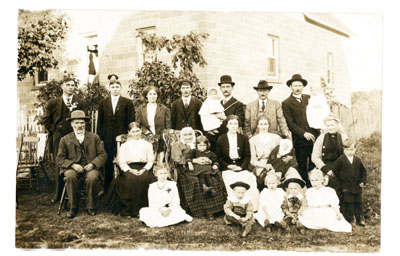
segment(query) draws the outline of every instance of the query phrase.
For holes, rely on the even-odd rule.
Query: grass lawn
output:
[[[219,216],[212,222],[205,219],[195,219],[190,223],[183,223],[175,226],[163,228],[148,228],[136,218],[127,218],[113,215],[102,208],[102,201],[98,202],[100,209],[97,215],[93,217],[87,215],[82,209],[73,220],[65,218],[65,209],[60,216],[56,214],[58,205],[52,205],[50,201],[53,189],[49,187],[43,187],[40,192],[19,191],[19,206],[16,212],[16,232],[15,243],[17,248],[76,248],[83,249],[94,248],[135,249],[139,248],[152,249],[164,248],[175,250],[229,250],[233,251],[246,250],[276,250],[299,251],[362,252],[379,252],[381,237],[380,220],[381,157],[380,136],[375,134],[366,140],[360,141],[358,153],[367,168],[369,185],[365,188],[364,197],[370,207],[369,216],[366,227],[355,226],[352,233],[337,233],[324,230],[307,230],[304,236],[295,231],[281,234],[275,232],[267,233],[256,223],[248,237],[241,239],[239,227],[232,227],[224,224],[223,215]]]

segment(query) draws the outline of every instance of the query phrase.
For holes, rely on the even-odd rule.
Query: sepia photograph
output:
[[[13,18],[18,22],[12,34],[18,50],[12,57],[17,63],[15,124],[14,129],[16,178],[12,178],[15,197],[10,207],[14,212],[14,250],[51,253],[55,250],[113,252],[166,250],[172,253],[190,251],[209,253],[237,252],[322,253],[380,253],[382,248],[382,146],[383,30],[384,14],[380,11],[373,12],[313,11],[308,8],[286,11],[272,11],[267,8],[234,10],[191,8],[131,8],[110,9],[88,8],[30,8],[21,5],[14,9]]]

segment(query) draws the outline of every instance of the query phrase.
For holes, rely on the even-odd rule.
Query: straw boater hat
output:
[[[300,81],[302,82],[304,86],[306,86],[308,82],[306,81],[308,80],[303,79],[301,75],[299,74],[294,74],[291,79],[286,82],[287,86],[290,87],[292,83],[292,82],[296,81]]]
[[[242,187],[246,189],[247,191],[250,187],[247,183],[239,181],[237,182],[236,182],[230,185],[230,186],[233,190],[235,187]]]
[[[301,187],[303,187],[305,186],[305,182],[301,177],[296,169],[292,168],[289,168],[289,169],[285,176],[285,180],[283,182],[283,186],[286,187],[287,187],[289,183],[294,182],[298,183]]]
[[[220,77],[220,83],[219,81],[218,85],[221,86],[221,84],[231,84],[233,87],[235,84],[232,80],[231,76],[227,75],[224,75]]]
[[[66,119],[68,120],[66,121],[71,122],[72,120],[81,119],[86,121],[90,120],[90,118],[86,116],[84,111],[80,110],[76,110],[71,113],[71,117]]]
[[[267,84],[269,83],[265,80],[260,80],[257,86],[258,87],[253,87],[255,90],[264,89],[270,90],[274,87]]]

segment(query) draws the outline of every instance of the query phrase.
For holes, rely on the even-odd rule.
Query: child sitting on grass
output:
[[[239,225],[244,229],[241,235],[243,237],[247,236],[251,230],[252,226],[254,223],[253,211],[254,213],[253,205],[251,201],[245,194],[250,187],[247,183],[242,182],[238,181],[230,185],[233,191],[233,195],[229,196],[224,206],[225,217],[224,218],[226,224],[235,224]]]
[[[140,220],[150,227],[163,227],[176,224],[184,221],[191,222],[193,218],[187,214],[180,206],[180,200],[177,187],[175,182],[167,180],[169,176],[169,171],[163,167],[156,167],[155,170],[158,181],[150,184],[148,192],[149,207],[142,208],[139,213],[140,217]]]
[[[188,167],[191,172],[188,174],[192,175],[197,176],[205,194],[207,195],[211,194],[211,196],[216,196],[216,191],[211,185],[211,179],[210,175],[215,173],[219,171],[219,165],[217,157],[214,152],[209,150],[210,144],[209,140],[204,136],[198,136],[196,139],[196,148],[192,150],[188,160],[187,161]],[[207,164],[193,164],[191,159],[197,158],[201,158],[199,157],[207,159]]]
[[[338,180],[340,184],[341,199],[341,211],[348,222],[349,221],[353,226],[355,223],[355,218],[358,225],[365,226],[365,223],[363,213],[363,209],[362,190],[366,183],[366,170],[360,159],[355,155],[356,149],[356,145],[353,139],[348,138],[343,143],[343,149],[344,153],[335,161],[332,170],[335,176]]]
[[[277,188],[279,181],[278,176],[272,173],[266,176],[265,181],[265,185],[268,187],[263,189],[260,195],[260,204],[257,212],[254,216],[261,226],[265,228],[266,231],[271,232],[271,224],[278,228],[282,227],[280,223],[284,216],[281,206],[284,198],[286,194],[282,188]]]
[[[351,232],[352,227],[343,217],[339,209],[339,199],[334,189],[323,185],[324,179],[324,175],[322,171],[316,168],[309,172],[309,177],[312,187],[307,189],[306,194],[306,206],[303,211],[299,213],[299,220],[306,228],[313,229],[326,229],[337,232]]]
[[[302,180],[300,175],[295,169],[291,169],[288,173],[285,180],[283,184],[286,189],[286,194],[283,201],[281,207],[285,215],[281,223],[283,229],[288,230],[291,226],[295,226],[301,234],[305,234],[305,229],[304,225],[300,222],[298,217],[302,210],[302,208],[305,204],[305,198],[302,192],[303,188],[305,184],[304,180]]]

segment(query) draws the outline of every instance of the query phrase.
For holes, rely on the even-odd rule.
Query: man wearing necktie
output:
[[[256,134],[257,130],[258,118],[263,115],[267,116],[269,127],[268,132],[277,134],[283,137],[289,137],[290,135],[282,110],[281,106],[279,102],[268,98],[268,95],[273,86],[269,85],[267,81],[261,79],[256,87],[252,87],[257,91],[258,99],[246,105],[245,116],[244,130],[246,135],[250,137]]]
[[[200,109],[202,104],[201,100],[197,99],[196,97],[192,96],[192,89],[193,85],[191,81],[187,80],[184,80],[179,82],[180,89],[182,97],[178,99],[173,102],[171,108],[171,119],[172,129],[179,130],[185,127],[191,127],[194,129],[202,130],[202,126],[199,114]]]
[[[87,112],[88,107],[85,101],[74,95],[77,85],[73,78],[67,77],[64,80],[61,86],[63,92],[62,96],[49,100],[49,101],[45,108],[45,112],[43,118],[43,123],[48,133],[49,148],[55,159],[57,155],[61,138],[72,131],[70,124],[66,120],[70,115],[71,111],[76,110],[82,110]],[[55,185],[55,194],[51,201],[53,203],[57,202],[60,198],[64,186],[63,175],[59,175],[59,168],[55,165],[54,173]]]
[[[311,156],[314,142],[318,135],[318,131],[310,127],[307,120],[306,111],[310,95],[301,94],[308,81],[304,79],[300,74],[295,74],[286,84],[291,89],[292,93],[287,99],[282,102],[283,113],[286,119],[289,128],[292,133],[294,147],[301,177],[307,182],[308,188],[310,185],[308,178],[308,172],[315,167],[311,160]]]
[[[97,132],[101,139],[103,140],[105,149],[107,153],[107,161],[105,167],[104,192],[106,193],[113,177],[113,160],[116,154],[116,136],[123,134],[127,134],[128,130],[128,125],[135,120],[135,112],[132,100],[121,96],[121,91],[122,87],[120,81],[113,79],[119,77],[115,75],[109,75],[110,82],[109,86],[110,96],[102,100],[99,105],[97,127]]]

